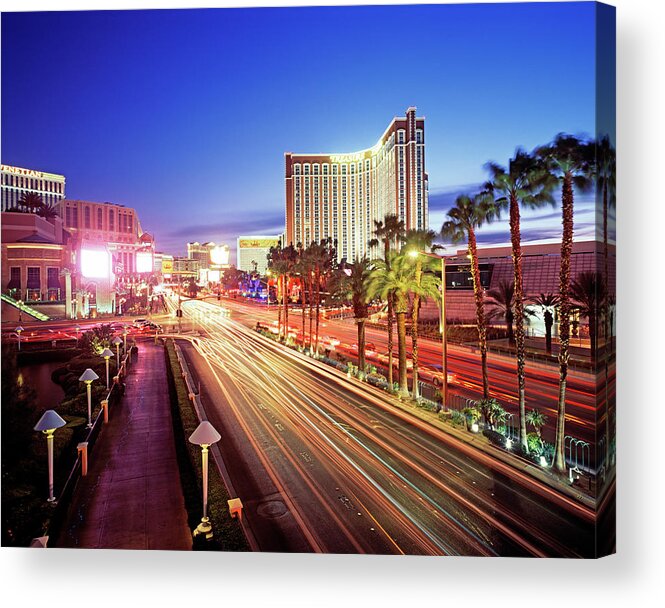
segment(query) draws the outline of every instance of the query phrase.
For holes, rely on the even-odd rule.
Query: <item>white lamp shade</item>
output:
[[[65,426],[66,422],[53,410],[46,410],[37,423],[34,428],[35,431],[44,431],[56,429]]]
[[[102,352],[100,356],[103,357],[110,357],[114,356],[114,354],[109,348],[105,348],[103,352]]]
[[[117,336],[112,340],[112,344],[117,345],[119,345],[123,343],[123,340]]]
[[[16,332],[20,332],[24,331],[24,328],[20,326],[17,326],[15,330]]]
[[[202,421],[189,438],[190,442],[197,445],[210,445],[218,442],[221,438],[220,434],[216,430],[208,421]]]
[[[91,368],[87,368],[84,372],[79,379],[79,381],[93,381],[99,378],[99,377]]]

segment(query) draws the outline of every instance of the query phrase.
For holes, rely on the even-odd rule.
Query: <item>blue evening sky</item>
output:
[[[530,149],[551,139],[557,132],[594,133],[594,3],[509,4],[255,9],[13,13],[2,14],[2,163],[65,174],[67,197],[124,204],[137,209],[144,229],[156,235],[158,249],[181,255],[188,240],[226,242],[234,248],[237,234],[278,234],[284,227],[283,152],[348,152],[373,146],[392,119],[413,104],[426,119],[426,165],[430,180],[431,227],[438,230],[455,192],[483,181],[486,160],[506,163],[518,145]],[[547,210],[541,219],[525,219],[525,241],[559,237],[558,210]],[[587,198],[578,204],[578,235],[592,235],[593,203]],[[507,242],[507,225],[497,223],[481,233],[481,242]]]

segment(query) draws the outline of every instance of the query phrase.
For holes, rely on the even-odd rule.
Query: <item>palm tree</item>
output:
[[[542,435],[542,428],[546,423],[548,419],[543,413],[536,409],[532,409],[527,413],[526,418],[526,422],[533,427],[535,431],[539,441],[542,449],[543,444]]]
[[[520,425],[520,443],[523,450],[528,453],[525,414],[525,350],[523,317],[524,319],[524,301],[522,271],[522,257],[520,223],[520,205],[529,208],[537,208],[547,204],[555,204],[551,193],[556,183],[543,164],[522,149],[518,149],[507,170],[496,163],[489,163],[485,166],[491,174],[485,188],[494,198],[500,208],[508,207],[510,228],[515,290],[515,317],[517,321],[515,335]]]
[[[433,249],[439,249],[440,245],[434,245],[434,240],[437,236],[435,232],[431,230],[420,230],[412,229],[406,232],[405,241],[405,248],[410,253],[414,253],[415,265],[415,273],[414,278],[417,286],[420,287],[422,283],[423,265],[423,257],[427,268],[431,266],[432,258],[419,255],[419,252],[426,252]],[[419,396],[418,361],[419,359],[418,350],[418,332],[419,314],[421,303],[421,297],[419,291],[415,291],[412,306],[412,324],[411,328],[412,346],[412,359],[413,363],[412,374],[413,396],[416,400]],[[445,328],[445,322],[441,325]]]
[[[40,216],[49,221],[53,219],[59,215],[57,206],[50,203],[44,203],[37,209],[36,213]]]
[[[562,183],[562,234],[559,288],[559,375],[559,391],[554,465],[556,469],[562,472],[566,470],[564,450],[565,430],[565,403],[569,353],[570,325],[570,271],[574,226],[574,189],[587,190],[591,184],[590,175],[591,171],[590,146],[576,137],[560,133],[555,138],[553,143],[537,150],[538,156],[544,160],[552,176]]]
[[[286,273],[287,263],[285,256],[284,249],[279,245],[276,247],[271,247],[268,256],[268,268],[276,278],[277,284],[278,316],[278,339],[282,339],[282,310],[284,299],[284,277]]]
[[[407,356],[406,349],[406,316],[409,306],[409,293],[417,293],[422,297],[431,297],[436,300],[440,297],[438,280],[428,273],[423,273],[419,285],[416,281],[415,274],[415,266],[411,257],[405,253],[399,254],[390,251],[387,264],[384,260],[377,261],[372,272],[368,289],[370,296],[385,299],[391,296],[394,298],[394,310],[396,318],[398,338],[399,382],[399,391],[402,396],[408,396]]]
[[[610,282],[609,276],[608,227],[608,211],[616,205],[616,152],[610,141],[609,137],[605,134],[596,144],[596,179],[597,187],[602,193],[603,215],[603,274],[608,294]],[[609,380],[609,367],[610,357],[613,352],[611,314],[610,313],[611,297],[606,297],[604,311],[604,351],[605,393],[606,413],[605,417],[606,437],[605,445],[606,455],[605,463],[609,463],[610,451]]]
[[[369,286],[372,268],[372,263],[364,257],[351,264],[337,270],[333,277],[331,290],[345,301],[352,303],[355,322],[357,326],[357,336],[359,364],[359,369],[364,372],[366,367],[365,356],[365,324],[368,317],[368,312],[370,297]]]
[[[315,327],[314,351],[318,356],[319,348],[319,331],[320,317],[321,287],[322,283],[326,283],[330,276],[335,265],[336,258],[336,254],[332,238],[320,240],[320,244],[313,244],[312,251],[312,261],[314,268],[314,280],[316,292],[315,298],[316,302]]]
[[[601,273],[593,271],[587,271],[579,274],[571,285],[571,297],[577,304],[581,316],[587,317],[589,325],[589,329],[591,360],[595,362],[597,351],[597,338],[598,320],[602,314],[607,296],[607,292],[603,277]]]
[[[38,213],[43,206],[43,202],[42,197],[38,194],[33,192],[29,192],[24,194],[19,201],[19,205],[20,205],[23,211],[31,213]]]
[[[387,214],[383,221],[379,220],[374,220],[374,232],[375,238],[369,241],[370,247],[375,247],[383,243],[384,252],[384,256],[383,260],[387,270],[390,270],[389,254],[392,249],[396,249],[404,238],[405,228],[404,222],[398,218],[395,214]],[[393,387],[393,342],[394,304],[392,294],[387,294],[386,298],[387,302],[388,348],[388,386]]]
[[[498,317],[502,317],[505,321],[509,344],[515,346],[514,323],[514,282],[502,280],[497,287],[490,289],[487,293],[489,307],[488,318],[491,319]]]
[[[499,210],[493,200],[484,193],[473,197],[466,195],[458,196],[452,209],[448,211],[449,219],[442,226],[441,233],[444,239],[448,239],[453,243],[459,243],[466,238],[470,261],[475,303],[479,348],[481,355],[481,361],[483,385],[483,400],[489,399],[489,385],[487,363],[487,331],[484,307],[484,295],[481,283],[477,249],[476,229],[485,224],[490,223],[499,216]],[[512,321],[508,332],[512,333]]]
[[[551,355],[552,349],[552,329],[554,321],[554,311],[559,302],[559,296],[551,293],[541,293],[530,301],[542,309],[545,326],[546,346],[546,352]]]

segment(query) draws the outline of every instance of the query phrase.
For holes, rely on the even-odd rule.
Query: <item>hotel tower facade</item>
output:
[[[383,220],[386,215],[392,213],[404,221],[406,229],[428,229],[428,180],[425,168],[425,145],[424,118],[416,117],[416,107],[409,107],[404,117],[395,117],[377,143],[371,148],[347,154],[285,154],[286,212],[286,244],[304,245],[330,237],[337,242],[338,259],[346,258],[349,262],[364,255],[380,254],[379,248],[371,252],[368,243],[373,237],[374,220]]]

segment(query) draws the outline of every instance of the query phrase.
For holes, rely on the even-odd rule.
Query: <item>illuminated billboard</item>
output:
[[[81,273],[83,277],[90,278],[108,278],[110,274],[110,254],[105,250],[81,249],[80,255],[81,261]]]
[[[137,252],[136,257],[136,271],[139,273],[149,273],[153,272],[153,256],[151,252]]]
[[[162,259],[162,273],[165,275],[171,275],[173,272],[173,259]]]
[[[230,252],[229,247],[225,245],[216,246],[210,250],[210,258],[212,263],[216,265],[228,265]]]

